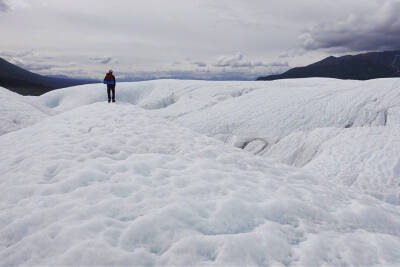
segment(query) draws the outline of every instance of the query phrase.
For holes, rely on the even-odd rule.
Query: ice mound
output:
[[[130,83],[117,83],[117,99],[123,102],[137,105],[156,115],[170,119],[198,132],[212,136],[222,135],[243,137],[264,138],[272,143],[296,131],[309,131],[314,129],[327,127],[344,128],[384,126],[396,119],[400,112],[396,110],[400,104],[400,79],[382,79],[366,81],[349,81],[320,78],[281,80],[270,82],[221,82],[164,80]],[[104,85],[93,84],[57,90],[48,93],[39,97],[38,101],[42,104],[55,110],[61,112],[85,105],[105,101],[106,97]]]
[[[0,136],[2,135],[31,125],[46,118],[48,115],[40,109],[40,107],[31,104],[28,97],[24,97],[8,90],[4,88],[0,87],[0,99],[1,103],[0,108]]]
[[[24,129],[1,136],[0,174],[0,266],[26,265],[180,265],[233,265],[237,266],[252,265],[397,265],[400,261],[400,211],[397,207],[338,185],[299,169],[277,164],[171,123],[131,104],[94,103],[62,113]]]

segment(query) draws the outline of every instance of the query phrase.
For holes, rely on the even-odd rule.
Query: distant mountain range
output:
[[[339,57],[335,57],[331,56],[313,64],[303,67],[293,68],[282,74],[260,77],[256,80],[272,80],[294,78],[322,77],[342,79],[365,80],[380,78],[400,77],[400,51],[387,51],[385,52],[373,52],[355,55],[350,55]]]
[[[55,89],[63,88],[71,86],[86,84],[91,83],[95,83],[98,81],[90,80],[73,79],[66,76],[45,76],[33,73],[15,65],[1,58],[0,59],[0,86],[22,95],[40,95]]]

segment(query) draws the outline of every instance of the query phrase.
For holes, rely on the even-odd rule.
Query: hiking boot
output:
[[[115,102],[115,99],[113,99],[112,102]]]

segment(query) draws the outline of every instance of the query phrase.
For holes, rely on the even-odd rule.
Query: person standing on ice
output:
[[[108,84],[107,85],[108,103],[110,103],[112,99],[112,102],[115,102],[115,94],[116,80],[112,70],[109,70],[109,71],[106,75],[104,79],[104,84]],[[111,95],[112,92],[112,97]]]

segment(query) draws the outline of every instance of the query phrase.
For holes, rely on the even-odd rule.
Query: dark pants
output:
[[[110,102],[111,98],[114,102],[115,98],[115,85],[107,85],[107,89],[108,99]],[[111,91],[112,93],[112,98],[111,95]]]

